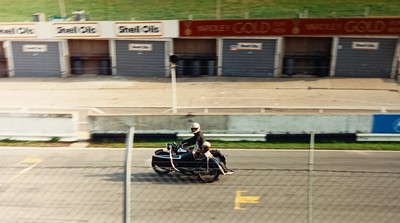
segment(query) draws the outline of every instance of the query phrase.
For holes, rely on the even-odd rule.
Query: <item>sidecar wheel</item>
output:
[[[152,162],[152,167],[155,172],[160,175],[164,175],[169,173],[170,171],[171,170],[160,167],[154,162]]]
[[[198,170],[198,177],[200,181],[207,183],[211,183],[218,179],[220,173],[218,168],[212,166],[211,164],[207,169],[207,165],[205,162]]]

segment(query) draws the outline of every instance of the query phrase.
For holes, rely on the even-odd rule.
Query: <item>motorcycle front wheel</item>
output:
[[[169,169],[163,168],[159,166],[158,166],[156,162],[152,161],[152,167],[155,172],[160,175],[164,175],[169,173],[170,171]]]
[[[207,163],[205,163],[201,165],[201,166],[198,170],[198,177],[200,181],[207,183],[211,183],[218,179],[220,173],[218,168],[213,165],[211,165],[207,166]]]

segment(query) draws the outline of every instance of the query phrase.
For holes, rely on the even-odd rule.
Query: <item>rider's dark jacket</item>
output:
[[[201,132],[201,131],[197,133],[194,133],[194,136],[190,138],[183,141],[182,140],[182,145],[186,147],[189,147],[195,145],[197,142],[198,144],[198,145],[201,149],[202,144],[206,141],[204,136]]]

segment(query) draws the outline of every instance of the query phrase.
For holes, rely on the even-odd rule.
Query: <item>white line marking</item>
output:
[[[17,165],[26,164],[32,164],[20,172],[16,175],[11,178],[10,179],[10,180],[14,180],[27,172],[32,169],[43,161],[43,160],[39,158],[34,158],[30,157],[28,158],[23,160],[18,163],[17,164]]]
[[[97,113],[101,114],[105,114],[105,112],[97,108],[90,108],[91,110]]]

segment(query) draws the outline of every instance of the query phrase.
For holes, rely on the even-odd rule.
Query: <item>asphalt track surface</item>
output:
[[[311,218],[312,222],[362,222],[379,223],[383,222],[396,223],[400,221],[400,171],[400,152],[338,151],[316,151],[313,171],[308,171],[308,151],[302,150],[223,150],[228,156],[228,166],[236,171],[232,176],[220,176],[219,180],[210,184],[199,183],[197,178],[174,173],[161,177],[150,168],[151,155],[155,149],[135,149],[132,155],[131,200],[131,222],[230,222],[234,223],[247,222],[306,222]],[[124,187],[124,149],[113,149],[29,148],[0,148],[1,161],[0,166],[0,218],[2,223],[97,222],[123,222]]]
[[[399,109],[400,89],[399,85],[394,79],[360,78],[234,78],[212,77],[200,77],[196,78],[177,78],[177,97],[178,107],[269,107],[284,108],[309,107],[322,108],[326,107],[349,108],[373,108]],[[13,108],[27,109],[34,108],[132,108],[158,108],[171,108],[172,98],[171,82],[169,78],[136,78],[99,76],[97,77],[46,78],[14,78],[4,79],[0,82],[1,104],[2,109]]]

